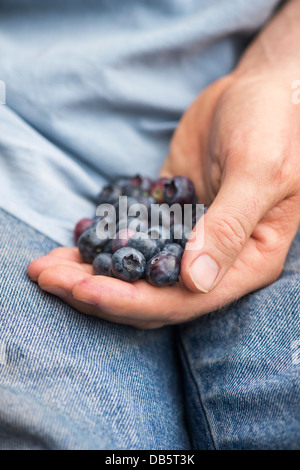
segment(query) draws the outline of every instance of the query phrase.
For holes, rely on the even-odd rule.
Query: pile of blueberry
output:
[[[181,260],[186,243],[193,227],[197,221],[197,214],[195,209],[198,203],[194,186],[191,180],[183,176],[177,176],[173,178],[160,178],[154,181],[146,176],[136,175],[131,177],[127,176],[118,177],[110,184],[104,187],[98,196],[96,202],[98,207],[97,214],[99,214],[99,208],[103,208],[103,214],[90,218],[81,219],[76,225],[74,231],[74,237],[80,253],[85,262],[92,264],[95,274],[113,277],[129,282],[145,279],[151,284],[155,286],[173,285],[178,279],[180,272]],[[183,218],[176,220],[176,214],[169,211],[167,215],[167,225],[161,207],[180,207],[182,213],[187,206],[191,211],[191,223],[189,227],[183,225]],[[134,208],[134,216],[128,214],[130,208]],[[126,216],[124,219],[124,203],[126,211]],[[160,208],[156,214],[154,208]]]

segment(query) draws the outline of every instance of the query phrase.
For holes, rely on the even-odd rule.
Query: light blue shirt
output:
[[[0,78],[6,85],[6,104],[0,106],[0,206],[6,210],[63,245],[73,245],[73,227],[80,218],[95,215],[94,197],[111,177],[117,174],[134,174],[138,172],[156,177],[167,153],[171,136],[182,114],[205,86],[232,70],[252,35],[258,31],[272,14],[279,0],[64,0],[47,2],[40,0],[0,0]]]

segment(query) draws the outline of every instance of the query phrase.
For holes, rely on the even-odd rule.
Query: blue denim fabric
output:
[[[26,273],[29,262],[55,248],[57,244],[20,221],[0,210],[0,395],[0,449],[189,449],[190,445],[184,420],[183,398],[172,329],[142,331],[129,327],[113,324],[83,315],[74,310],[58,299],[41,291],[38,286],[29,280]]]
[[[182,326],[150,331],[141,331],[86,316],[72,309],[56,298],[43,292],[27,278],[26,271],[29,262],[56,247],[56,243],[5,212],[0,210],[0,449],[292,449],[300,448],[299,383],[300,349],[299,314],[300,292],[300,231],[291,249],[281,278],[273,285],[247,296],[228,307]]]
[[[290,250],[282,275],[279,280],[268,287],[246,296],[228,307],[202,317],[196,321],[182,326],[179,331],[178,342],[183,363],[184,379],[187,401],[189,429],[194,447],[204,449],[300,449],[300,251],[300,229]]]

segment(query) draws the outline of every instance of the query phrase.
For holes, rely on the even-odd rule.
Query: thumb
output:
[[[259,193],[258,188],[249,186],[249,179],[239,178],[238,185],[236,175],[232,177],[226,177],[214,201],[206,213],[198,222],[194,228],[186,247],[182,260],[181,271],[181,276],[186,286],[196,292],[208,292],[217,286],[228,270],[236,260],[259,221],[273,203],[266,197],[258,197]]]

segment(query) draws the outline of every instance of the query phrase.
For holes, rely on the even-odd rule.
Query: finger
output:
[[[161,321],[165,323],[170,322],[175,304],[172,299],[172,295],[181,299],[181,306],[183,302],[184,295],[182,289],[187,290],[184,286],[178,284],[171,287],[157,288],[142,280],[133,283],[129,283],[113,278],[98,276],[93,278],[85,279],[77,283],[74,287],[72,292],[75,299],[100,307],[102,311],[112,316],[121,316],[137,320],[150,321]]]
[[[256,274],[252,276],[252,286],[244,282],[244,273],[248,268],[240,259],[235,267],[231,269],[215,291],[208,294],[195,293],[186,288],[183,283],[177,283],[171,287],[156,288],[143,281],[139,281],[133,284],[126,283],[115,279],[100,277],[87,278],[78,282],[74,287],[72,292],[73,298],[96,309],[92,312],[97,316],[115,322],[120,322],[134,325],[138,323],[151,325],[155,323],[166,324],[177,324],[191,320],[201,315],[217,309],[235,300],[256,286],[262,280]]]
[[[175,176],[174,171],[173,173],[172,168],[171,159],[170,154],[165,160],[161,169],[159,173],[159,177],[162,178],[171,178]]]
[[[38,277],[38,283],[41,288],[50,292],[51,291],[47,288],[51,288],[53,293],[56,287],[58,293],[60,291],[61,297],[73,294],[72,293],[72,290],[75,284],[80,280],[92,277],[92,275],[79,268],[80,265],[67,263],[65,265],[61,260],[61,264],[57,264],[50,266],[46,267],[42,271]]]
[[[198,222],[186,247],[182,260],[182,275],[184,282],[191,290],[206,293],[215,288],[238,257],[253,231],[258,223],[274,202],[270,196],[259,191],[254,182],[249,183],[248,177],[237,177],[236,173],[227,173],[216,198],[206,213]]]
[[[90,276],[75,268],[62,265],[46,269],[39,277],[39,284],[45,290],[60,297],[71,306],[83,313],[97,317],[111,322],[124,324],[140,328],[156,328],[169,324],[177,324],[191,320],[203,314],[216,310],[250,292],[272,282],[278,277],[280,270],[273,266],[269,258],[274,258],[271,252],[267,257],[261,248],[257,249],[257,240],[250,238],[239,257],[214,290],[206,294],[193,292],[186,288],[183,283],[176,283],[173,287],[156,288],[143,281],[139,281],[133,284],[127,283],[116,279],[99,276]],[[282,257],[277,252],[277,258]]]
[[[50,267],[51,267],[63,264],[71,266],[91,275],[94,274],[92,265],[84,263],[79,263],[55,256],[52,254],[50,257],[49,255],[39,258],[38,258],[30,263],[27,269],[28,276],[32,281],[36,282],[42,271]]]
[[[73,287],[73,296],[79,300],[99,307],[103,311],[113,316],[122,314],[128,318],[142,320],[161,321],[165,324],[176,324],[188,321],[201,315],[217,309],[256,289],[274,281],[279,274],[283,264],[280,260],[280,253],[277,253],[278,263],[278,269],[262,251],[261,247],[257,248],[257,241],[251,238],[242,251],[241,256],[232,266],[215,290],[207,294],[192,292],[181,282],[169,287],[157,288],[144,281],[139,281],[133,284],[129,284],[116,279],[96,277],[89,278],[79,282]],[[272,252],[268,255],[272,259]]]
[[[48,256],[53,256],[58,257],[72,261],[78,263],[84,263],[84,261],[79,252],[78,248],[76,247],[58,247],[48,253]]]
[[[111,321],[129,324],[132,320],[135,324],[140,322],[147,323],[152,322],[162,325],[171,321],[176,302],[171,301],[176,291],[175,297],[182,307],[187,303],[184,295],[186,291],[190,296],[195,295],[179,284],[161,289],[153,287],[144,280],[133,284],[116,279],[102,276],[92,276],[69,264],[61,264],[44,269],[39,276],[38,283],[42,289],[59,297],[79,310]],[[186,316],[186,310],[182,309],[178,321],[182,321]],[[181,310],[177,308],[176,313]]]
[[[126,317],[126,312],[120,307],[120,315],[117,308],[113,309],[109,308],[105,311],[98,302],[96,304],[76,299],[73,295],[73,290],[76,285],[82,281],[95,278],[99,283],[107,278],[100,276],[92,276],[85,274],[82,270],[70,265],[58,265],[49,267],[42,272],[38,279],[39,286],[45,291],[60,298],[66,303],[75,309],[85,314],[100,318],[107,321],[123,324],[145,329],[162,327],[163,323],[159,320],[153,321],[150,319],[130,315]],[[114,305],[114,301],[120,297],[117,289],[115,297],[111,299],[111,304]],[[122,285],[128,284],[121,281],[117,282]]]

